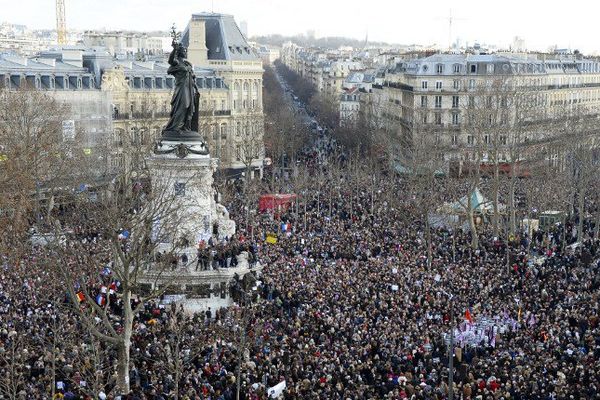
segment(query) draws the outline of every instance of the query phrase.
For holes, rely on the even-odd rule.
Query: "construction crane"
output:
[[[57,32],[57,41],[59,45],[67,44],[67,35],[65,15],[65,5],[64,0],[56,0],[56,10]]]

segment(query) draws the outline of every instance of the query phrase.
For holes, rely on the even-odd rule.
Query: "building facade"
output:
[[[163,55],[164,42],[171,39],[167,36],[151,36],[146,33],[138,32],[116,31],[85,31],[83,35],[83,45],[88,48],[95,47],[104,47],[112,55],[141,55]]]
[[[221,77],[228,90],[225,98],[210,98],[202,102],[205,116],[204,133],[210,148],[220,147],[225,161],[220,166],[227,172],[244,171],[252,175],[257,171],[262,174],[264,159],[264,123],[262,89],[263,66],[261,58],[248,42],[231,15],[212,13],[193,14],[182,36],[182,43],[188,46],[188,58],[197,69],[214,71],[217,76]]]
[[[378,123],[396,131],[399,141],[405,148],[416,142],[420,135],[434,135],[436,144],[445,149],[445,156],[448,161],[465,162],[480,157],[484,163],[490,159],[489,150],[492,146],[497,150],[500,161],[511,161],[511,146],[527,144],[538,149],[541,143],[548,147],[561,136],[560,127],[546,122],[556,120],[576,108],[591,118],[597,116],[600,109],[600,62],[576,57],[540,56],[529,54],[497,53],[486,55],[454,54],[439,54],[423,58],[401,61],[394,68],[387,71],[382,84],[374,84],[370,95],[363,98],[363,107],[373,111],[373,117]],[[529,126],[527,132],[519,131],[525,125]],[[528,157],[524,150],[519,157]]]
[[[340,122],[340,126],[354,126],[358,121],[360,114],[360,89],[356,88],[345,89],[343,94],[340,97],[339,106],[340,116],[339,120]]]
[[[114,150],[110,157],[112,168],[134,173],[143,169],[143,158],[168,121],[174,80],[167,72],[169,66],[165,59],[145,61],[115,59],[106,49],[71,46],[45,51],[32,58],[9,56],[0,56],[0,87],[12,90],[28,87],[46,91],[71,106],[76,129],[84,131],[95,137],[91,142],[110,141]],[[228,174],[262,173],[264,154],[263,134],[264,122],[262,107],[262,60],[251,49],[239,31],[232,17],[219,14],[198,14],[193,16],[184,34],[184,44],[189,45],[189,59],[194,65],[200,96],[199,129],[207,141],[212,156],[219,159],[219,167]],[[102,127],[92,126],[90,121],[106,121]],[[82,103],[102,105],[82,109]],[[204,54],[198,51],[206,47]]]

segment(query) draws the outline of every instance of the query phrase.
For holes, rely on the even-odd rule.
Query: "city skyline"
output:
[[[571,13],[574,18],[570,18],[550,3],[541,8],[538,3],[508,0],[498,5],[473,6],[469,0],[454,0],[451,5],[437,0],[421,4],[390,3],[383,0],[372,0],[366,8],[364,3],[354,0],[322,2],[308,0],[301,2],[286,2],[271,0],[244,1],[240,0],[203,0],[192,3],[182,0],[139,0],[91,2],[77,2],[66,0],[67,28],[76,30],[103,29],[147,31],[168,29],[173,22],[183,30],[192,13],[211,11],[235,15],[236,21],[248,21],[250,36],[271,34],[294,35],[314,30],[317,36],[341,36],[363,40],[367,34],[370,40],[405,45],[415,44],[445,48],[449,41],[449,15],[453,17],[451,41],[489,43],[506,49],[516,35],[522,38],[529,50],[545,50],[552,46],[579,50],[588,54],[599,53],[600,46],[589,33],[589,27],[600,6],[588,1]],[[22,0],[20,8],[10,7],[10,0],[0,0],[0,8],[12,10],[4,16],[4,22],[27,25],[31,29],[55,29],[55,4],[53,0]]]

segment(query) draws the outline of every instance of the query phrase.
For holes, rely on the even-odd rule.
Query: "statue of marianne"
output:
[[[187,48],[182,45],[174,38],[172,45],[173,49],[168,60],[170,66],[167,72],[175,77],[175,86],[173,96],[171,102],[171,108],[170,119],[163,132],[174,134],[181,134],[182,132],[197,131],[197,121],[193,120],[197,117],[198,97],[199,95],[192,64],[187,59]]]

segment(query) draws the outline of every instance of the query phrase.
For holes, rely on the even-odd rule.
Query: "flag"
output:
[[[96,303],[100,306],[104,306],[106,303],[106,299],[102,294],[98,294],[96,297]]]
[[[111,270],[107,265],[103,270],[101,274],[104,276],[110,275],[111,274]]]
[[[113,281],[109,287],[109,294],[112,294],[116,292],[118,287],[120,286],[120,282],[116,281]]]
[[[465,312],[465,320],[472,324],[473,323],[473,319],[470,310],[467,308]]]
[[[268,397],[271,398],[277,398],[281,395],[282,395],[286,387],[286,381],[284,380],[278,384],[268,389]]]
[[[85,296],[82,291],[80,291],[76,293],[77,299],[78,299],[80,303],[84,301],[85,300]]]
[[[277,242],[277,236],[273,234],[267,234],[266,241],[267,243],[272,244],[276,244]]]

